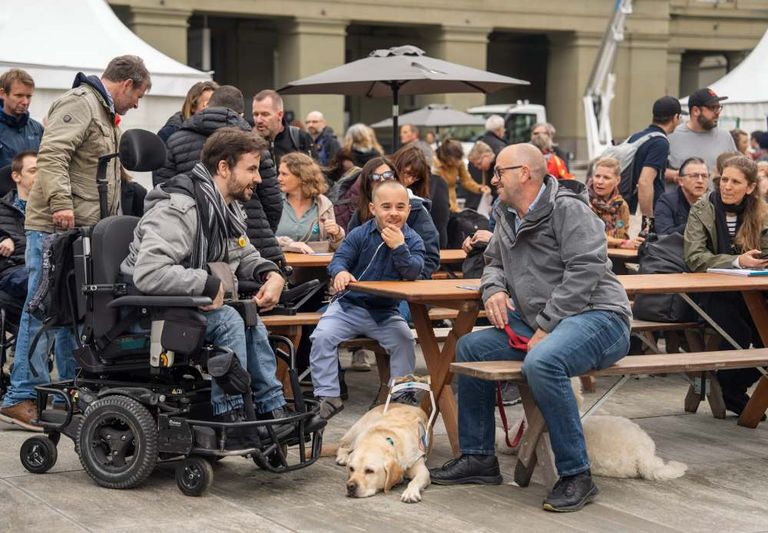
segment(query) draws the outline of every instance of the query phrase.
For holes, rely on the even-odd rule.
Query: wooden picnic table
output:
[[[638,251],[634,249],[608,248],[608,257],[612,259],[624,261],[638,260]]]
[[[367,281],[350,284],[349,289],[408,301],[432,383],[438,409],[443,418],[453,452],[459,455],[458,440],[457,409],[451,387],[450,364],[454,361],[456,344],[459,338],[472,330],[481,305],[478,279],[447,279],[441,280],[398,281]],[[765,346],[768,346],[768,306],[762,291],[768,291],[768,277],[744,277],[719,274],[695,273],[655,274],[618,276],[628,295],[641,294],[697,293],[706,292],[741,292],[745,300]],[[768,407],[768,379],[763,376],[739,420],[740,425],[755,428]],[[429,305],[458,309],[459,314],[441,350],[438,344],[427,313]]]
[[[326,267],[330,264],[333,254],[328,253],[320,254],[306,254],[291,252],[285,252],[284,254],[287,264],[293,267]],[[440,250],[440,264],[453,264],[462,263],[466,257],[466,253],[460,249],[448,249],[444,250]]]

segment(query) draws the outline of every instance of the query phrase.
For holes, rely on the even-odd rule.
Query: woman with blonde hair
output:
[[[619,192],[620,172],[620,164],[616,159],[607,157],[596,161],[593,166],[593,170],[588,183],[588,190],[591,210],[604,222],[608,248],[614,248],[637,249],[644,239],[637,237],[631,240],[629,236],[630,222],[630,214],[628,205]]]
[[[158,135],[165,143],[171,135],[180,129],[184,121],[196,113],[206,108],[212,94],[220,86],[215,82],[211,80],[195,83],[189,90],[187,94],[181,110],[170,117],[164,126],[158,131]]]
[[[308,253],[334,251],[340,244],[344,237],[344,230],[336,223],[332,202],[323,194],[328,190],[328,186],[320,168],[312,158],[303,153],[295,152],[284,155],[281,159],[278,171],[278,181],[283,197],[283,210],[276,234],[282,250],[291,252]]]
[[[747,156],[735,156],[724,161],[721,175],[715,190],[705,195],[691,208],[684,236],[684,255],[686,263],[692,272],[704,272],[710,268],[764,269],[768,268],[768,230],[767,208],[765,202],[758,192],[757,164]],[[707,313],[743,348],[764,346],[740,292],[707,294],[702,306]],[[737,414],[741,413],[749,399],[746,390],[762,375],[756,368],[718,371],[717,376],[722,389],[726,409]],[[720,349],[733,349],[728,342],[722,341]]]
[[[355,165],[362,168],[370,159],[384,154],[384,150],[377,140],[374,130],[366,125],[361,123],[357,123],[350,126],[346,132],[342,148],[345,151],[351,154]]]
[[[468,191],[477,194],[490,192],[490,187],[485,184],[479,184],[473,180],[468,171],[465,163],[463,159],[463,150],[460,142],[449,139],[441,143],[436,152],[436,156],[433,165],[434,173],[442,178],[448,184],[449,202],[451,212],[459,212],[456,190],[457,183],[461,183],[462,187]]]

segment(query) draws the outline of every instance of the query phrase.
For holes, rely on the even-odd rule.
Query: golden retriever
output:
[[[369,497],[380,491],[387,492],[406,478],[411,480],[401,496],[401,502],[414,503],[421,501],[421,493],[430,483],[430,475],[425,463],[426,445],[427,417],[423,410],[417,407],[402,404],[392,403],[385,414],[383,405],[369,411],[348,430],[339,443],[336,458],[336,463],[347,467],[348,478],[346,485],[347,496],[359,498]]]

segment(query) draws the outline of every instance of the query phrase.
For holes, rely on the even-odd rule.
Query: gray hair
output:
[[[504,118],[498,115],[493,114],[486,121],[485,125],[485,129],[489,131],[495,131],[499,129],[504,128],[505,124]]]

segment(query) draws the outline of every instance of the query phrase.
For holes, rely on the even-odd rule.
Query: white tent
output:
[[[141,101],[138,109],[128,112],[121,125],[122,129],[139,128],[155,131],[161,128],[169,116],[180,110],[188,89],[196,82],[210,79],[210,75],[187,66],[165,55],[142,40],[120,21],[105,0],[26,0],[0,10],[0,72],[13,68],[21,68],[29,72],[35,80],[36,88],[30,108],[32,117],[42,121],[52,101],[69,89],[78,70],[90,75],[100,75],[111,59],[120,55],[129,54],[141,56],[152,76],[152,89]]]
[[[713,90],[720,96],[727,96],[728,100],[723,102],[724,107],[720,116],[722,127],[733,128],[737,126],[748,132],[768,129],[767,119],[768,115],[768,30],[750,54],[735,68],[725,76],[709,86]]]

